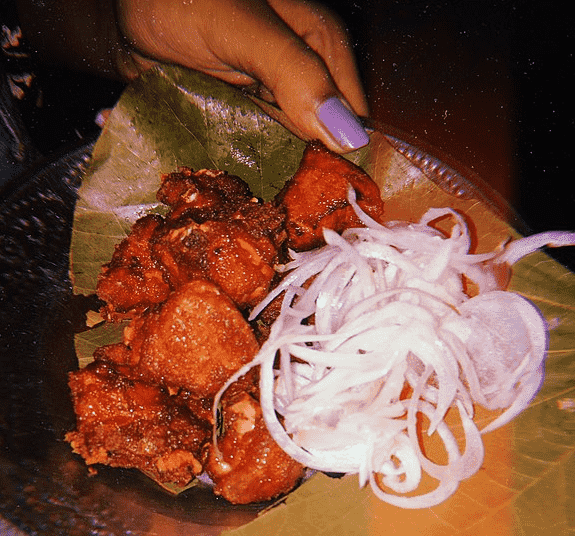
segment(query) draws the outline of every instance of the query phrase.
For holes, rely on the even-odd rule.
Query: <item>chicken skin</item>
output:
[[[163,225],[163,219],[157,215],[149,215],[138,220],[133,226],[129,235],[116,247],[110,262],[104,266],[98,280],[97,291],[99,298],[106,302],[105,313],[107,320],[121,319],[127,311],[136,314],[155,304],[164,302],[171,290],[165,277],[163,267],[152,254],[152,237]]]
[[[380,222],[383,214],[383,205],[379,188],[362,169],[316,142],[307,146],[298,170],[277,197],[278,204],[283,205],[287,211],[286,229],[288,234],[288,246],[297,251],[303,251],[324,245],[323,228],[328,228],[340,233],[347,228],[363,225],[346,199],[349,184],[356,190],[358,204],[368,215]]]
[[[223,425],[224,433],[219,439],[216,448],[212,443],[206,446],[205,470],[214,482],[214,492],[234,504],[243,504],[268,500],[291,490],[303,478],[305,468],[286,454],[277,444],[268,432],[259,403],[247,392],[236,392],[222,400]]]
[[[151,475],[159,482],[174,483],[184,486],[198,474],[202,472],[201,453],[203,446],[211,436],[211,425],[197,418],[183,405],[179,404],[161,387],[144,382],[131,380],[119,373],[112,365],[97,360],[83,369],[70,374],[69,383],[77,419],[76,429],[66,435],[66,439],[72,446],[74,451],[82,456],[88,465],[105,464],[116,467],[137,468]]]
[[[123,343],[105,346],[96,350],[95,356],[98,360],[109,362],[130,378],[139,379],[165,387],[174,394],[183,389],[193,393],[196,398],[211,399],[232,374],[245,364],[251,361],[260,348],[250,326],[230,299],[214,284],[205,280],[193,280],[171,294],[166,302],[133,320],[125,329]]]
[[[240,178],[220,170],[200,170],[195,172],[186,167],[182,167],[176,172],[162,175],[160,188],[157,193],[157,199],[171,208],[166,217],[169,220],[180,220],[184,218],[191,219],[199,223],[209,220],[217,220],[224,221],[243,204],[250,201],[253,197],[247,184]]]
[[[151,311],[139,322],[127,329],[124,342],[135,354],[133,361],[139,373],[154,382],[175,389],[184,388],[204,397],[214,396],[230,376],[245,364],[251,361],[258,351],[259,346],[249,325],[230,299],[213,283],[203,280],[193,280],[174,293],[158,310]]]
[[[152,246],[155,258],[159,259],[171,287],[175,289],[193,278],[203,278],[216,284],[243,310],[254,306],[266,296],[270,289],[275,275],[273,267],[278,258],[278,249],[266,234],[256,235],[249,231],[240,219],[224,222],[216,221],[207,221],[201,224],[190,222],[184,226],[166,226],[155,238]]]
[[[106,304],[103,309],[106,320],[113,321],[134,317],[148,308],[165,300],[168,294],[193,279],[203,278],[213,282],[225,291],[241,310],[252,307],[265,297],[271,286],[275,275],[273,265],[278,261],[281,248],[286,236],[283,226],[285,217],[283,209],[253,198],[246,184],[237,177],[220,171],[204,170],[193,172],[187,168],[181,168],[180,172],[163,176],[158,198],[169,205],[171,209],[164,218],[158,215],[146,216],[135,223],[129,235],[116,247],[110,263],[104,266],[98,280],[97,294]]]

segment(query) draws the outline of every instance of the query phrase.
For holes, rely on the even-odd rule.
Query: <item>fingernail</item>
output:
[[[322,103],[318,108],[316,113],[319,120],[325,127],[336,141],[343,148],[356,149],[368,144],[370,138],[357,118],[343,103],[338,97],[331,97]]]
[[[111,112],[111,111],[110,107],[106,109],[101,109],[97,114],[95,118],[95,122],[98,127],[103,128]]]

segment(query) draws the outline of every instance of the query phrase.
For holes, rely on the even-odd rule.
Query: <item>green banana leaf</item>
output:
[[[222,169],[240,177],[248,183],[253,194],[265,200],[271,200],[297,169],[306,144],[266,114],[249,98],[238,89],[199,73],[170,66],[161,66],[138,79],[126,90],[113,110],[95,146],[90,165],[82,181],[74,217],[71,247],[71,271],[74,293],[87,295],[94,294],[101,266],[110,260],[115,246],[128,234],[133,223],[144,214],[165,212],[165,207],[156,200],[161,174],[175,171],[181,166],[197,169]],[[95,347],[120,341],[121,326],[100,326],[76,337],[76,350],[81,366],[88,365]],[[365,161],[367,151],[356,151],[350,158],[358,165]]]
[[[72,262],[75,290],[79,293],[92,294],[101,265],[109,260],[115,244],[125,236],[136,219],[147,213],[163,211],[155,196],[159,186],[161,174],[176,171],[180,165],[198,169],[224,169],[243,178],[250,186],[254,194],[266,200],[272,198],[295,169],[304,147],[303,142],[265,115],[238,90],[200,74],[166,66],[155,70],[140,78],[127,89],[114,109],[94,149],[92,161],[81,186],[73,229]]]
[[[264,534],[297,536],[331,534],[360,535],[390,534],[525,535],[575,535],[575,276],[541,252],[522,260],[515,266],[510,288],[530,298],[542,311],[551,327],[545,381],[541,390],[528,409],[511,424],[485,436],[486,459],[481,471],[463,483],[452,498],[435,508],[412,511],[401,510],[379,502],[368,489],[359,489],[355,475],[336,480],[318,473],[285,499],[245,526],[225,533],[229,536]],[[73,229],[71,252],[71,271],[76,294],[93,294],[101,265],[110,259],[114,246],[126,235],[135,219],[147,213],[163,211],[154,198],[161,175],[182,166],[224,169],[247,180],[255,195],[268,199],[273,197],[298,166],[305,144],[261,111],[253,101],[237,89],[200,74],[165,66],[150,72],[131,85],[119,101],[95,147],[92,162],[80,188]],[[477,251],[490,249],[515,232],[480,200],[454,198],[409,162],[376,132],[368,148],[349,157],[366,169],[380,185],[388,218],[417,219],[427,207],[449,205],[461,211],[472,221],[477,233]],[[77,338],[76,350],[83,364],[88,362],[95,347],[119,340],[121,327],[98,326]]]

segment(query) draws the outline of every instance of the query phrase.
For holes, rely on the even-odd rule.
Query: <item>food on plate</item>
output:
[[[306,149],[299,169],[272,202],[261,203],[240,179],[222,171],[182,169],[163,176],[157,197],[170,208],[165,216],[149,215],[137,221],[103,269],[96,288],[108,323],[129,319],[122,342],[97,348],[92,365],[69,375],[78,425],[66,438],[87,462],[140,468],[159,482],[184,486],[200,472],[212,479],[214,492],[236,504],[270,499],[290,490],[302,480],[306,467],[328,472],[358,473],[361,486],[369,482],[379,498],[400,507],[419,508],[437,505],[456,491],[460,481],[476,473],[483,461],[482,434],[505,424],[525,408],[541,385],[548,327],[537,309],[529,301],[504,289],[511,264],[541,246],[574,244],[573,233],[546,233],[512,242],[491,253],[471,254],[472,239],[465,217],[451,209],[431,208],[419,222],[383,222],[383,206],[378,188],[364,170],[313,142]],[[440,436],[447,458],[446,464],[429,457],[421,441],[424,434]],[[466,436],[462,450],[445,419],[451,407]],[[493,421],[480,431],[473,420],[476,403],[493,412]],[[439,481],[434,491],[414,496],[424,472]],[[436,221],[452,221],[449,232],[437,230]],[[126,417],[132,409],[142,422],[136,424]],[[177,431],[188,421],[190,429],[179,437]]]
[[[137,468],[148,473],[161,482],[172,482],[183,486],[202,471],[201,452],[211,433],[211,424],[198,418],[184,405],[180,403],[159,386],[127,377],[112,363],[98,359],[77,373],[71,374],[69,382],[77,418],[76,430],[68,433],[66,438],[76,452],[84,458],[87,464],[106,464],[114,467]]]
[[[207,448],[205,470],[214,482],[214,493],[224,496],[232,503],[258,502],[291,490],[304,476],[304,466],[292,458],[281,449],[268,432],[256,394],[237,390],[232,394],[226,393],[221,405],[223,434],[219,437],[217,449],[211,442]]]
[[[140,219],[134,224],[128,237],[116,247],[111,261],[103,268],[103,272],[98,281],[98,296],[106,302],[106,315],[109,320],[125,317],[128,312],[132,314],[141,313],[154,304],[159,304],[166,300],[171,290],[157,259],[152,256],[152,246],[151,239],[154,234],[163,224],[162,217],[155,215],[150,215]]]
[[[135,222],[129,235],[117,245],[109,263],[102,267],[96,290],[104,305],[101,311],[108,322],[129,320],[121,342],[97,348],[92,365],[70,374],[70,382],[78,427],[66,438],[87,463],[139,468],[163,484],[186,485],[195,475],[204,472],[212,479],[216,493],[235,503],[267,500],[292,489],[303,477],[304,466],[292,459],[274,442],[265,426],[258,400],[257,373],[237,382],[221,400],[222,430],[218,449],[213,448],[212,435],[205,432],[217,424],[212,412],[213,398],[230,376],[255,357],[275,315],[270,306],[265,321],[249,324],[246,318],[253,307],[262,300],[281,278],[273,266],[287,258],[287,207],[279,198],[265,204],[253,197],[245,182],[220,170],[194,170],[183,167],[179,171],[162,176],[157,198],[170,208],[164,216],[149,214]],[[366,192],[365,208],[378,217],[382,214],[378,190],[365,173],[341,157],[313,143],[305,152],[313,152],[315,166],[324,169],[331,166],[350,177]],[[186,433],[178,443],[176,428],[184,418],[192,419],[189,432],[195,440],[186,455]],[[330,200],[339,212],[349,207],[346,191],[340,183],[337,196],[331,193]],[[305,182],[307,173],[315,182],[320,175],[308,162],[298,177]],[[330,185],[338,175],[321,173],[322,187],[329,191]],[[337,218],[339,228],[360,222],[349,215]],[[135,418],[138,424],[125,417],[133,406]],[[318,231],[310,228],[301,236],[316,235]],[[114,397],[119,401],[115,410]]]
[[[324,228],[325,247],[292,255],[292,260],[280,268],[285,275],[281,283],[252,311],[251,320],[281,296],[281,311],[256,358],[230,378],[215,401],[237,378],[257,366],[260,374],[260,402],[267,428],[280,446],[292,457],[308,467],[328,472],[359,473],[360,486],[370,482],[373,491],[384,501],[407,509],[435,506],[454,493],[460,481],[476,473],[483,463],[482,434],[504,425],[525,408],[541,386],[547,343],[547,325],[538,309],[525,298],[499,288],[498,271],[544,245],[561,246],[575,243],[575,233],[546,233],[518,240],[492,253],[470,254],[471,238],[465,219],[454,210],[431,208],[418,223],[397,222],[377,223],[355,203],[355,192],[350,187],[350,202],[364,227],[346,229],[341,235]],[[432,460],[421,446],[422,434],[440,436],[448,457],[446,465]],[[466,440],[463,452],[445,421],[447,410],[456,407]],[[480,431],[474,422],[474,403],[499,413]],[[421,495],[403,495],[417,490],[424,471],[439,482],[434,490]],[[433,222],[451,217],[452,229],[447,236],[435,229]],[[466,293],[466,281],[473,281],[478,293],[472,297]]]
[[[194,172],[187,168],[163,176],[158,198],[172,208],[165,217],[149,214],[135,223],[130,234],[116,248],[110,261],[104,268],[98,280],[97,295],[106,302],[105,315],[110,321],[132,317],[157,304],[164,302],[169,294],[191,280],[200,278],[214,282],[242,309],[254,305],[267,294],[275,274],[272,266],[277,262],[285,236],[283,210],[270,203],[263,203],[252,196],[246,184],[239,178],[221,171],[201,170]]]
[[[383,204],[379,188],[375,183],[362,169],[343,158],[334,158],[328,149],[316,142],[307,146],[298,169],[282,190],[277,197],[277,202],[285,207],[287,214],[286,228],[288,235],[288,246],[295,251],[309,250],[324,244],[323,227],[339,232],[347,228],[362,225],[347,199],[347,193],[349,185],[356,191],[357,198],[363,209],[373,218],[380,221],[383,216]]]
[[[202,398],[213,397],[230,376],[244,364],[250,361],[257,352],[259,347],[252,329],[231,300],[212,282],[200,279],[191,281],[170,294],[165,302],[133,319],[124,331],[122,351],[118,351],[118,344],[98,349],[97,354],[98,359],[129,367],[129,375],[162,386],[173,392],[183,389],[195,393]]]

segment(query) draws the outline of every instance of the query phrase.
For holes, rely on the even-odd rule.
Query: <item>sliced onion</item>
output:
[[[514,264],[523,257],[537,250],[546,246],[553,247],[571,246],[575,245],[575,232],[550,231],[522,238],[512,242],[506,247],[504,253],[500,255],[499,262],[505,262],[511,265]]]
[[[382,226],[359,208],[352,189],[348,199],[365,227],[345,230],[341,235],[324,229],[325,247],[302,253],[290,252],[293,260],[277,270],[286,274],[282,282],[253,311],[249,319],[255,319],[275,297],[283,295],[280,315],[273,325],[269,337],[254,360],[235,374],[216,396],[215,407],[226,388],[253,367],[260,365],[260,402],[267,427],[278,445],[289,455],[310,468],[331,472],[358,473],[361,486],[369,481],[376,495],[390,504],[406,508],[434,507],[455,492],[460,481],[473,475],[482,464],[484,452],[481,434],[502,426],[526,408],[540,387],[547,344],[547,326],[538,310],[523,297],[499,290],[492,263],[511,263],[543,245],[575,244],[575,233],[545,233],[509,243],[499,251],[477,255],[469,253],[471,238],[463,217],[454,210],[431,208],[418,223],[392,222]],[[418,412],[429,418],[428,435],[438,433],[449,457],[446,465],[435,464],[422,453],[416,422]],[[463,453],[443,417],[452,405],[458,409],[466,440]],[[480,432],[473,421],[473,403],[505,411]],[[423,471],[440,481],[435,491],[419,496],[407,497],[400,495],[417,489]],[[454,220],[450,233],[441,233],[430,224],[445,216]],[[480,294],[470,299],[462,287],[463,275],[476,283]],[[383,490],[376,475],[380,473],[382,485],[394,493]]]

